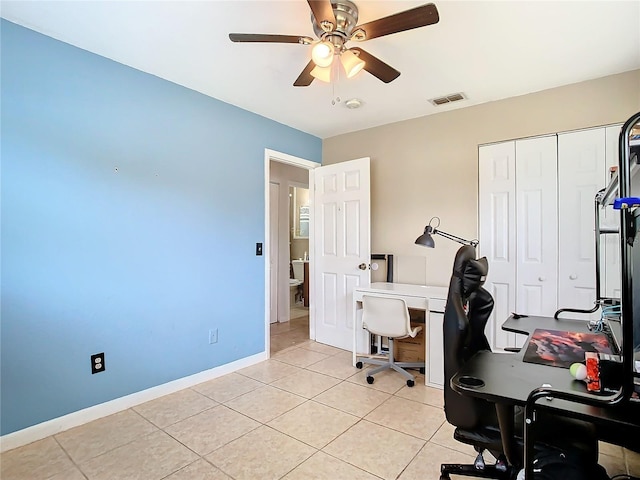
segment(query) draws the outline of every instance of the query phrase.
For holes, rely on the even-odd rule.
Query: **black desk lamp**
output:
[[[435,248],[435,243],[432,234],[436,234],[444,237],[464,245],[472,246],[475,248],[479,243],[478,239],[471,240],[467,240],[437,229],[440,225],[440,221],[439,217],[432,217],[429,223],[425,228],[424,233],[416,239],[415,244],[416,244],[431,248]],[[433,221],[437,219],[437,225],[432,225]]]

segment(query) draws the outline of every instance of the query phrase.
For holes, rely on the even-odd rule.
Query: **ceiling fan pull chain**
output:
[[[335,82],[332,82],[332,94],[333,98],[332,101],[332,105],[335,105],[341,101],[340,97],[336,93],[336,86],[339,82],[340,78],[340,69],[338,65],[340,63],[334,61],[332,65],[333,70],[334,68],[335,74]]]

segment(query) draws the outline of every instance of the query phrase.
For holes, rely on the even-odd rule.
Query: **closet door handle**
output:
[[[541,282],[544,282],[546,279],[546,277],[542,276],[541,276],[537,279]]]
[[[572,280],[575,280],[579,277],[575,274],[571,274],[570,276],[569,274],[569,278]]]

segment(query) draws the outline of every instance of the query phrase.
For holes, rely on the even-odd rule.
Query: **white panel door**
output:
[[[370,164],[369,157],[320,167],[315,169],[314,190],[315,219],[314,242],[315,267],[314,280],[314,295],[316,311],[315,322],[315,337],[316,341],[351,351],[353,343],[353,291],[357,286],[370,286],[370,260],[371,256],[370,237]],[[359,333],[364,336],[367,332],[363,331]]]
[[[495,304],[493,312],[486,328],[486,334],[492,347],[496,349],[514,346],[516,342],[514,333],[506,332],[501,329],[502,324],[516,308],[516,246],[515,141],[510,141],[497,144],[479,146],[479,255],[487,257],[489,268],[485,288],[492,294]]]
[[[621,299],[621,272],[620,255],[621,251],[619,234],[601,235],[601,297]],[[621,125],[606,127],[605,134],[605,152],[606,178],[608,183],[611,174],[609,173],[611,167],[619,165],[619,138],[621,130]],[[620,218],[620,212],[611,206],[607,206],[606,208],[602,208],[600,213],[601,219],[601,227],[615,229],[619,230]]]
[[[606,185],[605,144],[605,128],[597,128],[558,135],[559,234],[558,299],[558,308],[572,308],[588,310],[593,308],[595,300],[595,194]],[[596,312],[590,315],[570,314],[575,318],[598,318],[601,312]]]
[[[557,306],[557,171],[557,139],[556,135],[519,140],[515,141],[516,169],[517,239],[516,292],[516,308],[518,313],[530,315],[553,316]]]

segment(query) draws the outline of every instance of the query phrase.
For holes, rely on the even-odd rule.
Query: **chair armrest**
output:
[[[412,327],[410,335],[411,338],[415,338],[420,331],[422,330],[422,326],[417,326],[413,328]]]

